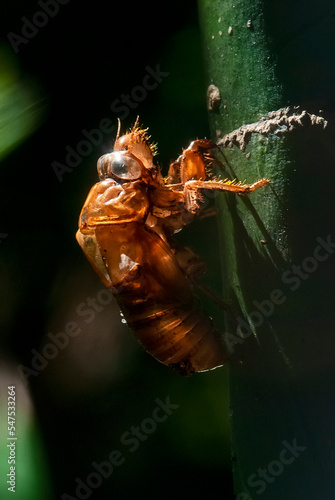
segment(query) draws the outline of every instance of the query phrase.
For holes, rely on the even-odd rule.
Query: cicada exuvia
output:
[[[77,239],[88,259],[104,283],[115,296],[125,319],[136,337],[146,350],[159,361],[183,374],[209,370],[223,365],[227,360],[227,354],[222,341],[210,318],[203,312],[193,289],[194,254],[186,249],[180,248],[173,243],[172,235],[194,220],[201,207],[203,189],[226,191],[237,193],[249,193],[269,182],[263,178],[252,184],[237,183],[229,180],[217,180],[208,173],[215,158],[213,152],[217,146],[210,140],[204,139],[196,140],[170,165],[167,177],[163,178],[160,168],[153,163],[155,148],[150,142],[146,130],[138,126],[138,119],[133,128],[120,137],[120,124],[113,151],[99,158],[97,166],[100,181],[92,187],[81,211]]]

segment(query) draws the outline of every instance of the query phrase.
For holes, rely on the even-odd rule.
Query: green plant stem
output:
[[[270,178],[271,184],[247,197],[237,197],[231,194],[216,196],[220,211],[220,229],[224,292],[233,305],[227,316],[224,337],[231,355],[229,367],[231,417],[235,488],[238,500],[260,498],[274,500],[293,499],[333,499],[335,489],[334,461],[335,451],[335,373],[334,268],[335,172],[332,142],[333,127],[335,59],[335,32],[332,19],[335,11],[330,1],[320,1],[317,11],[314,3],[295,0],[276,3],[259,0],[198,0],[208,78],[208,83],[219,88],[221,99],[219,108],[209,110],[212,135],[214,141],[245,124],[257,122],[269,113],[283,107],[298,105],[318,115],[322,107],[328,120],[327,129],[303,120],[300,126],[286,133],[253,134],[244,152],[235,147],[224,152],[227,175],[251,183],[262,177]]]

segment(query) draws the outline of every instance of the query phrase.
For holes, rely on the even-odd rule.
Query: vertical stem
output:
[[[227,317],[224,335],[231,357],[229,369],[235,488],[238,500],[259,498],[275,500],[302,498],[309,499],[332,499],[335,486],[334,471],[335,433],[331,423],[335,417],[334,389],[335,362],[334,295],[335,261],[334,251],[335,183],[334,154],[332,147],[335,67],[334,46],[333,8],[329,0],[321,0],[316,11],[311,1],[285,0],[279,4],[257,0],[198,0],[209,84],[217,86],[221,97],[220,108],[209,110],[212,135],[215,140],[244,124],[255,122],[272,111],[290,105],[300,105],[316,113],[323,106],[329,121],[327,129],[302,123],[300,128],[281,136],[272,133],[265,136],[253,134],[244,153],[235,148],[224,151],[227,174],[250,183],[264,176],[272,181],[271,185],[245,198],[229,194],[216,196],[221,215],[219,222],[222,246],[223,283],[226,296],[234,305]]]

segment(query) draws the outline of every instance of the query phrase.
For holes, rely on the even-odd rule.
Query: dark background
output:
[[[103,287],[85,259],[74,238],[80,210],[90,188],[97,181],[96,159],[112,148],[115,132],[103,136],[71,171],[63,173],[61,183],[52,166],[55,161],[66,165],[67,145],[75,150],[84,138],[82,131],[97,129],[102,119],[108,118],[116,125],[117,115],[111,109],[111,103],[141,84],[149,67],[169,74],[128,112],[122,124],[124,130],[132,125],[138,114],[159,147],[158,163],[167,166],[193,138],[209,136],[206,106],[206,83],[196,5],[193,1],[158,3],[71,2],[59,6],[59,11],[14,51],[7,35],[11,33],[21,36],[25,18],[31,21],[42,6],[32,1],[3,2],[1,20],[1,63],[2,82],[9,82],[15,90],[2,104],[1,128],[3,137],[25,126],[24,139],[3,148],[1,165],[0,233],[1,329],[2,386],[16,382],[18,390],[18,434],[21,444],[18,460],[18,477],[25,477],[25,487],[18,483],[17,499],[61,498],[64,493],[75,497],[76,477],[85,480],[93,470],[91,463],[107,460],[111,450],[121,450],[126,461],[90,495],[92,499],[197,498],[210,497],[219,489],[222,498],[232,498],[229,446],[228,412],[226,375],[223,369],[187,378],[172,373],[145,353],[121,323],[115,302],[99,306],[88,323],[77,311],[90,298],[96,299]],[[151,416],[157,399],[165,401],[167,397],[178,407],[133,453],[119,442],[122,434]],[[219,276],[215,220],[207,220],[185,230],[184,239],[204,257],[213,276]],[[69,322],[75,322],[81,331],[42,368],[25,379],[19,376],[17,366],[31,367],[33,355],[51,341],[47,334],[63,332]]]

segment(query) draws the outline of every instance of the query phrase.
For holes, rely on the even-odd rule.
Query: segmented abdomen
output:
[[[184,304],[178,303],[161,305],[156,302],[153,306],[149,303],[142,303],[141,311],[137,313],[133,310],[128,316],[128,323],[137,338],[143,346],[150,354],[163,363],[184,374],[207,370],[223,365],[227,361],[218,332],[214,328],[212,323],[195,304]],[[124,307],[123,299],[119,298],[120,305]]]
[[[116,297],[129,326],[138,340],[150,354],[163,363],[184,374],[208,370],[224,364],[227,359],[219,334],[214,328],[210,318],[203,313],[193,292],[189,282],[169,247],[158,235],[141,224],[134,224],[131,228],[126,225],[127,234],[123,233],[120,227],[109,228],[105,227],[99,228],[96,232],[98,243],[113,284],[112,290]],[[116,266],[118,254],[120,265]],[[119,276],[123,269],[122,280]],[[110,244],[113,240],[112,249]]]

